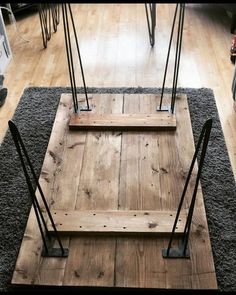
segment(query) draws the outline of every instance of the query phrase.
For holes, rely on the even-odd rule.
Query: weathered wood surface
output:
[[[99,114],[91,112],[81,112],[78,114],[72,114],[70,121],[69,126],[71,130],[98,130],[102,131],[107,130],[133,131],[149,131],[172,130],[176,130],[176,121],[175,114],[171,114],[167,111],[163,111],[155,114]]]
[[[176,211],[186,176],[194,150],[192,131],[186,97],[182,95],[177,98],[176,105],[177,128],[175,132],[171,131],[153,132],[80,132],[70,131],[68,126],[70,115],[72,111],[70,95],[62,95],[40,178],[40,182],[47,197],[52,210],[103,211],[125,210]],[[69,258],[45,258],[41,257],[42,242],[33,211],[31,211],[12,279],[13,284],[53,285],[78,286],[131,287],[189,289],[217,289],[217,284],[201,187],[199,186],[196,204],[190,236],[190,259],[179,260],[175,259],[162,259],[162,248],[167,247],[168,239],[164,237],[152,238],[144,237],[74,236],[63,237],[63,244],[69,248]],[[117,113],[155,113],[159,99],[158,95],[95,94],[91,100],[97,113],[102,114]],[[188,208],[191,193],[194,183],[192,179],[183,209]],[[196,175],[197,164],[193,173]]]
[[[53,210],[52,213],[58,232],[65,235],[75,234],[79,235],[91,233],[95,235],[100,233],[109,235],[117,233],[118,234],[133,234],[131,233],[152,235],[169,234],[172,232],[173,224],[175,219],[176,211],[172,211],[128,210],[107,210],[103,211],[99,210]],[[186,220],[186,214],[181,214],[179,220],[178,226],[175,233],[183,233]],[[49,231],[53,233],[54,231],[50,222],[49,223]]]

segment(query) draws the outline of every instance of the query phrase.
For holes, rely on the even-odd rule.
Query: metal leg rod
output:
[[[178,43],[179,43],[178,49],[178,53],[177,62],[176,73],[173,88],[173,94],[171,102],[171,110],[173,114],[174,110],[174,109],[176,97],[176,92],[178,79],[179,69],[181,53],[182,45],[183,30],[184,20],[185,4],[181,4],[181,7],[180,12],[181,10],[180,16],[181,14],[180,21],[180,32],[179,39]]]
[[[59,23],[59,5],[57,4],[51,4],[52,17],[53,23],[54,32],[58,31],[57,30],[57,27]]]
[[[151,34],[151,30],[150,26],[149,17],[147,4],[145,2],[145,9],[147,22],[148,28],[148,30],[150,42],[151,44],[151,39],[150,38]]]
[[[42,4],[39,4],[39,15],[41,28],[43,43],[45,49],[47,46],[47,38],[45,30],[44,18],[42,8]]]
[[[202,129],[196,148],[190,167],[186,180],[183,191],[177,211],[170,238],[167,249],[163,249],[163,257],[167,258],[171,257],[178,258],[185,258],[188,256],[186,252],[188,243],[190,230],[192,219],[194,208],[197,192],[198,185],[199,183],[206,152],[209,141],[212,125],[212,119],[208,119],[205,123]],[[181,249],[175,249],[171,248],[172,242],[174,237],[175,231],[179,216],[183,203],[190,179],[201,145],[202,145],[202,150],[201,152],[199,166],[193,193],[185,226],[182,242]],[[172,249],[172,253],[170,253],[171,251]]]
[[[23,151],[31,172],[40,194],[47,213],[55,233],[55,237],[56,236],[60,247],[63,253],[64,253],[64,250],[57,230],[53,219],[49,208],[45,197],[41,187],[39,183],[35,172],[31,162],[30,160],[24,144],[21,137],[19,132],[18,129],[13,127],[15,130],[15,135],[18,139],[19,144],[20,142],[20,146],[18,145],[18,152],[21,152],[20,148],[21,145],[21,147]],[[40,216],[42,220],[47,234],[49,234],[46,224],[45,220],[44,220],[42,212],[41,212],[39,204],[34,192],[33,188],[30,182],[30,179],[27,172],[27,170],[24,170],[26,174],[26,176],[28,176],[29,184],[31,188],[31,195],[32,195],[37,208],[40,214]],[[23,161],[23,157],[21,155],[22,159]]]
[[[81,72],[83,83],[85,95],[87,107],[88,111],[89,109],[89,104],[87,90],[84,74],[83,65],[82,66],[82,61],[80,53],[79,45],[76,31],[74,21],[72,12],[70,4],[68,4],[71,20],[73,28],[76,44],[77,50],[80,66]]]
[[[156,3],[149,3],[149,8],[146,2],[145,4],[145,8],[146,16],[147,21],[148,29],[150,44],[153,47],[155,43],[155,35],[156,17]]]
[[[163,82],[160,101],[159,108],[160,111],[162,109],[162,105],[164,92],[166,78],[168,66],[169,61],[169,57],[172,43],[173,36],[175,25],[177,13],[179,4],[176,4],[176,6],[173,20],[171,32],[170,37],[167,56],[165,67]]]
[[[149,4],[152,6],[151,12],[152,16],[152,41],[151,45],[154,46],[155,42],[155,35],[156,19],[156,3]]]
[[[63,18],[64,34],[65,38],[66,50],[68,66],[70,80],[72,93],[73,102],[74,108],[74,112],[77,113],[78,109],[78,105],[77,98],[75,94],[73,83],[72,77],[72,73],[70,61],[70,54],[68,46],[69,46],[68,43],[67,30],[65,16],[65,4],[62,4],[62,14]]]
[[[203,129],[196,148],[192,161],[189,170],[185,183],[183,191],[181,197],[180,202],[178,207],[176,216],[172,230],[171,236],[169,242],[167,251],[167,255],[169,255],[169,253],[174,235],[175,230],[179,217],[179,216],[182,206],[186,193],[191,176],[193,169],[200,147],[201,142],[203,135],[204,131]]]
[[[50,255],[48,245],[47,247],[46,237],[50,238],[49,232],[47,228],[46,222],[43,215],[39,204],[33,188],[32,182],[28,173],[24,159],[23,154],[24,154],[27,163],[29,167],[32,174],[33,178],[40,193],[42,200],[51,223],[54,230],[55,237],[58,242],[60,248],[61,254],[56,253],[56,256],[67,257],[67,253],[63,247],[57,230],[49,208],[41,187],[39,183],[31,162],[19,132],[17,128],[13,122],[9,121],[8,123],[12,136],[14,142],[20,159],[26,180],[30,195],[35,213],[38,224],[43,242],[45,251],[47,255]],[[47,233],[45,237],[42,227],[41,220]]]
[[[174,71],[173,80],[172,91],[171,102],[171,106],[172,107],[172,103],[174,94],[175,80],[176,82],[177,70],[178,58],[180,42],[179,43],[180,39],[181,23],[182,14],[181,3],[180,5],[179,20],[178,25],[177,40],[175,56]],[[173,112],[172,108],[171,108],[172,114]]]
[[[38,7],[40,22],[42,34],[42,36],[44,48],[47,48],[47,42],[51,39],[51,35],[52,31],[51,26],[53,25],[54,32],[58,31],[57,30],[57,26],[59,23],[59,13],[60,15],[59,4],[47,3],[45,4],[39,4]],[[52,25],[51,23],[52,21]]]
[[[198,172],[194,189],[194,191],[190,207],[190,212],[189,212],[184,231],[184,235],[185,237],[184,242],[183,255],[187,254],[186,253],[189,236],[193,213],[196,199],[198,186],[200,179],[200,177],[204,162],[208,144],[209,142],[210,134],[212,126],[212,120],[208,120],[203,127],[205,131],[203,145],[199,163]]]
[[[74,95],[75,99],[77,113],[79,111],[78,106],[78,102],[77,91],[75,75],[74,66],[72,50],[71,44],[70,33],[69,23],[68,20],[67,6],[65,3],[64,7],[66,24],[67,34],[68,47],[69,51],[70,62],[72,74],[72,79]]]
[[[61,5],[57,4],[56,14],[56,18],[57,26],[60,22],[60,6]]]
[[[48,40],[52,39],[51,38],[51,15],[52,17],[51,12],[50,4],[48,4],[48,20],[49,34],[49,39]]]
[[[42,213],[39,206],[38,202],[36,202],[37,198],[35,198],[34,190],[31,183],[30,178],[28,174],[26,166],[20,147],[19,143],[17,140],[17,136],[16,131],[14,128],[14,126],[11,126],[9,122],[9,126],[12,134],[14,134],[13,138],[22,166],[24,173],[29,190],[31,199],[35,213],[41,235],[46,252],[48,252],[48,249],[45,237],[43,233],[43,231],[40,219],[39,214],[41,215]],[[43,218],[41,216],[45,230],[48,231],[47,228],[46,224]]]
[[[42,11],[43,21],[44,28],[47,41],[49,41],[51,36],[51,31],[49,26],[50,18],[50,14],[48,18],[48,4],[45,4],[43,7]]]

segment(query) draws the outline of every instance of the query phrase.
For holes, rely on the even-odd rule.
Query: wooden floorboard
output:
[[[67,212],[96,211],[126,211],[133,210],[142,212],[147,211],[176,211],[194,150],[193,138],[186,96],[180,94],[176,101],[176,113],[177,127],[176,131],[136,132],[92,132],[70,131],[68,127],[72,107],[70,95],[62,95],[41,174],[40,180],[52,210]],[[41,256],[42,243],[33,210],[31,211],[15,268],[12,285],[90,286],[181,289],[217,289],[217,283],[201,187],[199,184],[198,192],[189,241],[190,259],[162,259],[162,249],[168,245],[167,237],[99,236],[100,237],[71,235],[63,237],[63,244],[70,249],[68,258],[45,258]],[[152,94],[95,94],[91,100],[98,114],[129,113],[154,114],[160,97]],[[184,210],[188,209],[191,193],[194,183],[191,179]],[[175,238],[174,245],[178,244],[178,238]],[[197,165],[195,165],[194,176],[197,171]]]
[[[71,5],[79,40],[86,82],[87,86],[96,87],[162,87],[168,45],[175,8],[175,3],[157,3],[157,9],[158,24],[155,31],[156,37],[155,47],[151,48],[149,42],[144,4],[136,3],[131,4],[117,3],[113,5],[90,3],[76,3]],[[215,99],[235,179],[236,179],[236,117],[234,109],[231,88],[234,70],[234,66],[230,61],[229,51],[233,35],[230,32],[231,18],[222,6],[209,3],[189,3],[186,6],[182,50],[178,80],[178,87],[211,88],[214,92]],[[37,10],[27,10],[25,14],[16,14],[18,31],[13,23],[8,22],[7,14],[5,19],[6,29],[13,56],[5,74],[4,87],[8,88],[8,94],[5,104],[0,109],[0,139],[1,143],[8,126],[8,122],[12,117],[24,90],[29,87],[65,87],[70,85],[69,80],[62,18],[56,34],[53,33],[46,50],[43,47],[41,29]],[[173,82],[174,52],[171,52],[166,82],[166,87],[172,87]],[[81,86],[81,76],[77,71],[76,85]],[[73,57],[77,55],[76,46],[72,46]],[[174,37],[173,42],[174,49],[176,42]]]

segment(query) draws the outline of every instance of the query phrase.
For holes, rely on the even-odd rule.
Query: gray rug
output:
[[[236,291],[236,188],[218,115],[212,90],[204,88],[198,89],[177,89],[187,94],[189,105],[194,136],[196,142],[202,126],[206,119],[213,117],[213,127],[205,164],[203,169],[201,181],[203,189],[206,210],[219,288],[222,291]],[[31,204],[29,200],[27,188],[18,157],[10,135],[8,131],[0,148],[0,264],[0,291],[7,291],[11,289],[10,283],[27,220]],[[70,92],[69,88],[56,88],[28,88],[24,92],[15,113],[13,120],[17,125],[23,137],[37,173],[39,175],[61,93]],[[89,88],[88,92],[111,93],[160,93],[160,89],[156,88]]]

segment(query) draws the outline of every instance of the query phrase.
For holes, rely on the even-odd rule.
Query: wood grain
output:
[[[77,200],[75,206],[75,210],[86,210],[99,209],[97,210],[117,209],[118,203],[118,190],[120,162],[121,135],[118,133],[108,132],[104,133],[98,132],[88,132],[86,140],[85,151],[83,157],[82,169],[80,175],[80,182],[77,188]],[[113,286],[113,280],[115,268],[114,259],[116,247],[116,243],[115,239],[99,237],[100,238],[80,238],[72,237],[70,243],[70,254],[67,262],[65,275],[63,285],[85,286]],[[107,95],[93,95],[92,103],[95,107],[97,113],[122,113],[123,98],[122,94],[113,95],[109,94]],[[77,260],[76,257],[82,257]]]
[[[160,189],[160,184],[159,175],[161,172],[158,159],[159,157],[160,147],[158,138],[160,132],[140,133],[136,134],[129,132],[123,133],[122,142],[121,164],[120,183],[120,209],[133,210],[162,210],[162,193]],[[166,276],[166,271],[163,259],[162,260],[161,250],[164,246],[163,239],[126,239],[120,238],[117,240],[116,263],[117,270],[115,281],[116,286],[145,287],[151,287],[166,288],[165,278]],[[157,104],[156,105],[155,95],[142,94],[138,95],[130,95],[126,94],[124,100],[124,112],[131,113],[155,113]]]
[[[91,113],[87,112],[82,114],[73,114],[70,119],[69,128],[72,130],[98,130],[103,131],[108,130],[125,131],[148,131],[171,130],[176,130],[176,122],[175,115],[170,114],[167,110],[166,112],[160,112],[156,114],[101,114]]]
[[[93,234],[95,235],[101,233],[110,235],[113,234],[148,234],[146,235],[166,234],[171,233],[174,221],[175,211],[152,211],[148,210],[144,211],[138,210],[135,211],[131,210],[107,210],[103,211],[93,210],[69,210],[54,210],[52,212],[57,229],[60,234],[68,235],[73,234],[81,235],[84,234]],[[176,233],[183,233],[186,220],[186,214],[182,214],[180,217],[180,221],[177,228]],[[49,231],[53,233],[53,228],[49,224]]]
[[[176,103],[177,132],[166,131],[154,132],[81,132],[69,130],[69,119],[72,111],[70,95],[63,95],[59,107],[41,174],[40,181],[47,196],[49,203],[58,226],[68,226],[72,234],[71,225],[77,233],[63,237],[63,244],[69,248],[69,255],[67,259],[45,258],[41,257],[42,242],[32,209],[11,284],[21,284],[69,286],[88,286],[181,289],[217,289],[217,284],[201,187],[199,184],[189,243],[190,259],[163,259],[161,250],[168,246],[168,239],[161,235],[157,237],[140,235],[136,236],[113,236],[114,230],[123,233],[132,227],[132,232],[141,228],[137,221],[139,217],[149,230],[154,231],[158,228],[153,226],[157,223],[162,227],[168,221],[170,230],[175,214],[194,150],[193,138],[186,96],[178,95]],[[155,113],[161,95],[145,94],[94,94],[91,100],[98,114],[107,114],[123,112],[134,113]],[[182,213],[186,212],[188,208],[197,168],[196,164]],[[92,233],[99,231],[103,233],[99,236],[91,235],[85,237],[77,234],[83,221],[83,230]],[[185,216],[181,216],[177,226],[177,231],[182,231]],[[179,238],[175,237],[173,247],[178,244]],[[104,224],[107,230],[110,234],[104,236]],[[169,101],[169,96],[165,96],[165,100]],[[158,221],[154,218],[158,215]]]
[[[42,241],[33,208],[32,207],[28,220],[25,233],[22,242],[12,279],[12,283],[21,284],[33,284],[36,282],[43,281],[46,283],[56,282],[56,284],[60,284],[62,277],[61,272],[59,269],[58,265],[64,265],[65,259],[60,260],[52,258],[50,260],[50,271],[48,271],[46,276],[39,278],[40,268],[49,259],[44,259],[41,257],[42,245]],[[65,146],[67,130],[71,101],[71,95],[63,95],[61,99],[56,116],[49,142],[42,168],[39,182],[49,205],[55,202],[52,192],[55,190],[54,182],[54,178],[60,170],[61,161]],[[42,204],[39,193],[35,192],[40,204]],[[41,273],[45,275],[45,272]]]
[[[137,3],[130,4],[118,3],[114,5],[87,3],[72,4],[72,8],[78,35],[87,86],[96,87],[161,87],[162,83],[171,26],[175,7],[175,3],[158,3],[157,10],[156,44],[152,49],[149,43],[144,5]],[[230,32],[231,19],[220,5],[215,5],[203,3],[188,3],[186,7],[183,42],[178,83],[179,87],[208,87],[213,89],[217,107],[234,175],[236,180],[236,118],[233,103],[231,88],[234,69],[234,65],[230,62],[229,53],[232,36]],[[0,136],[1,142],[4,137],[7,127],[8,120],[12,118],[21,96],[25,88],[33,86],[40,87],[69,86],[69,81],[62,20],[60,22],[57,32],[52,34],[47,49],[43,49],[40,24],[38,13],[33,11],[27,11],[27,17],[16,17],[18,30],[11,24],[6,21],[6,29],[13,54],[13,58],[5,74],[4,86],[8,88],[8,94],[5,104],[0,109]],[[170,56],[170,66],[167,77],[166,86],[172,87],[172,71],[174,63],[174,51]],[[79,73],[76,78],[78,86],[82,85]],[[76,57],[76,46],[71,47]],[[21,36],[30,41],[24,41]],[[173,45],[177,44],[173,39]]]

